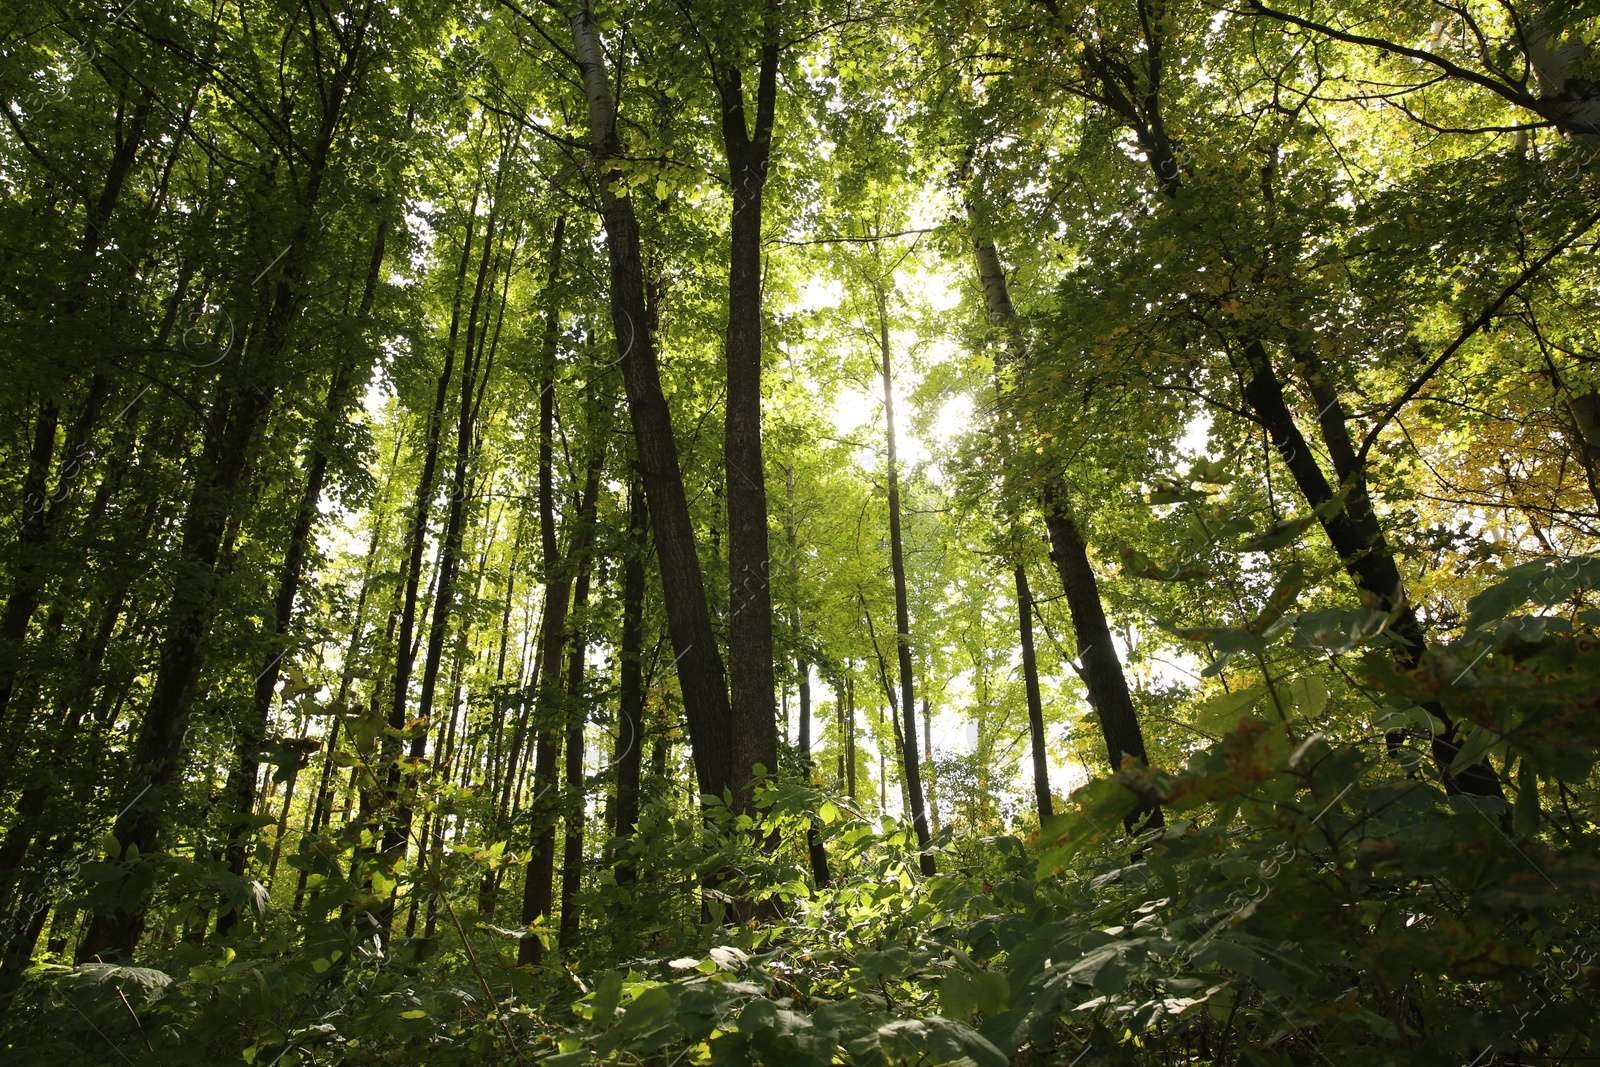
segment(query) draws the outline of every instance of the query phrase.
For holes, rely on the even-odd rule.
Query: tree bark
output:
[[[604,460],[603,446],[592,458],[583,497],[587,510],[580,515],[575,547],[578,571],[574,588],[566,683],[566,739],[564,777],[567,796],[561,886],[561,914],[558,945],[568,955],[577,948],[581,919],[578,903],[582,875],[586,795],[584,773],[585,735],[587,708],[583,691],[587,647],[586,620],[582,617],[587,604],[591,575],[599,482]]]
[[[1019,562],[1013,569],[1019,620],[1019,630],[1031,742],[1036,812],[1042,825],[1053,813],[1041,695],[1032,627],[1033,600],[1025,568]]]
[[[616,195],[617,171],[610,161],[621,149],[616,126],[616,112],[592,6],[587,1],[572,18],[574,46],[587,101],[594,159],[600,184],[610,266],[611,314],[634,434],[638,468],[649,507],[666,610],[701,795],[730,796],[734,781],[732,724],[726,677],[711,617],[667,402],[661,387],[659,368],[646,300],[639,230],[631,197]]]
[[[738,809],[748,811],[751,806],[750,779],[758,766],[773,775],[777,769],[775,686],[767,501],[761,433],[762,293],[761,224],[775,107],[778,54],[773,8],[769,3],[765,23],[753,129],[749,128],[741,72],[732,63],[714,72],[720,100],[722,136],[733,202],[730,231],[729,304],[726,350],[727,387],[724,455],[728,525],[730,602],[728,648],[728,676],[732,717],[734,790]]]
[[[600,462],[591,461],[572,541],[566,559],[552,562],[555,577],[546,584],[546,611],[541,636],[543,668],[534,715],[538,742],[534,780],[540,790],[532,802],[533,838],[524,891],[522,923],[529,927],[552,913],[556,822],[562,812],[558,772],[566,729],[561,654],[567,635],[568,601],[573,589],[573,574],[588,549],[598,497]],[[543,945],[538,937],[524,936],[519,945],[519,964],[536,964],[542,959]],[[553,527],[553,507],[541,502],[541,519],[550,518],[547,528]]]
[[[925,877],[937,873],[933,857],[928,850],[930,839],[919,760],[907,585],[904,565],[892,382],[891,349],[889,340],[887,295],[881,282],[876,287],[881,364],[880,369],[884,402],[887,452],[887,486],[891,564],[895,595],[896,631],[901,707],[904,716],[903,763],[911,817],[920,850],[919,865]]]
[[[243,725],[227,790],[234,824],[230,829],[227,853],[229,872],[237,877],[245,876],[247,849],[262,747],[266,738],[272,701],[280,675],[280,665],[289,648],[282,638],[291,621],[330,460],[327,444],[336,424],[344,417],[353,397],[360,354],[346,351],[333,371],[320,423],[310,443],[310,464],[278,578],[278,591],[262,630],[268,645],[266,661],[256,675],[251,709]],[[370,316],[380,279],[389,222],[387,216],[379,222],[358,313],[362,323]],[[218,936],[225,936],[240,916],[237,907],[220,908],[216,928]]]
[[[174,590],[151,696],[133,748],[131,781],[145,783],[121,811],[111,832],[122,847],[136,846],[141,857],[154,851],[170,810],[186,759],[182,746],[189,707],[201,667],[201,650],[215,600],[218,559],[224,535],[235,516],[250,451],[276,389],[271,370],[280,365],[305,299],[305,281],[310,268],[315,210],[347,95],[365,68],[369,7],[349,30],[340,64],[329,78],[321,120],[299,194],[301,210],[259,334],[253,331],[218,388],[209,413],[206,437],[180,539],[180,558],[189,577]],[[95,912],[77,952],[78,961],[131,957],[144,930],[150,890],[138,891],[130,909],[120,904]]]
[[[645,554],[648,550],[648,508],[642,489],[636,477],[630,480],[627,554],[624,563],[623,613],[619,669],[618,734],[613,762],[617,769],[615,837],[621,839],[635,836],[640,808],[640,789],[643,755],[644,696],[643,659],[644,602],[646,593]],[[635,881],[638,873],[629,859],[618,859],[615,878],[620,886]]]

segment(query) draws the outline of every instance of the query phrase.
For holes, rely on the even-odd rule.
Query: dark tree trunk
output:
[[[566,728],[561,657],[567,626],[568,600],[572,590],[574,564],[585,549],[581,518],[568,559],[554,561],[552,568],[557,576],[546,585],[546,611],[541,632],[541,658],[544,664],[534,715],[537,739],[534,781],[539,790],[531,803],[534,839],[524,887],[522,924],[529,927],[552,913],[556,822],[562,812],[558,771]],[[580,508],[580,516],[593,516],[597,500],[599,484],[598,469],[591,467]],[[528,936],[519,943],[519,964],[536,964],[542,959],[543,947],[539,938]],[[541,506],[541,513],[553,515],[553,510]]]
[[[1019,630],[1031,742],[1036,810],[1041,824],[1053,814],[1043,712],[1032,625],[1033,600],[1025,569],[1022,564],[1014,566],[1014,576],[1019,619]]]
[[[406,544],[404,593],[401,607],[388,725],[392,731],[402,731],[410,720],[408,713],[410,681],[416,654],[416,620],[423,561],[443,424],[454,364],[462,298],[475,237],[476,213],[479,195],[476,187],[469,208],[463,249],[456,276],[450,325],[443,364],[437,381],[434,401],[427,419],[422,470],[419,477]],[[399,818],[384,830],[383,845],[384,863],[397,863],[403,854],[409,828],[410,806],[399,804]],[[403,789],[398,743],[386,739],[384,757],[388,767],[385,786],[398,797]],[[392,915],[392,901],[384,908],[381,924],[386,933]]]
[[[347,94],[365,66],[365,19],[351,27],[341,64],[329,79],[321,122],[299,194],[301,211],[259,334],[251,331],[243,350],[219,385],[209,413],[206,437],[180,539],[180,558],[189,577],[173,591],[149,704],[132,748],[130,781],[144,783],[122,810],[111,831],[123,850],[135,845],[141,857],[154,852],[181,780],[188,709],[201,668],[201,647],[209,625],[216,593],[217,565],[224,535],[237,515],[241,487],[255,437],[268,412],[275,388],[270,371],[281,364],[305,299],[305,280],[310,268],[317,204]],[[121,904],[95,912],[77,952],[78,961],[132,956],[143,933],[150,892],[144,890],[126,909]]]
[[[619,671],[618,734],[613,762],[616,767],[616,819],[614,833],[617,838],[631,838],[636,831],[639,816],[644,707],[643,650],[644,606],[646,591],[645,554],[648,550],[648,507],[641,487],[636,477],[630,482],[629,536],[623,576],[623,611]],[[622,859],[617,862],[616,877],[619,886],[636,881],[637,873],[630,860]]]
[[[553,230],[541,379],[538,487],[541,558],[545,597],[539,640],[540,675],[532,720],[536,746],[534,781],[537,790],[531,802],[530,858],[525,875],[521,923],[526,927],[551,915],[555,825],[560,813],[558,772],[563,738],[561,657],[573,575],[559,555],[553,457],[556,414],[555,389],[560,317],[557,283],[564,219],[558,219]],[[543,943],[531,934],[519,942],[519,964],[539,963],[543,956]]]
[[[1074,622],[1080,662],[1079,672],[1107,743],[1108,760],[1113,771],[1119,769],[1125,754],[1146,762],[1145,744],[1124,673],[1112,642],[1101,599],[1098,580],[1088,561],[1086,549],[1063,484],[1051,480],[1033,491],[1044,514],[1052,552]],[[1036,805],[1042,819],[1051,813],[1047,759],[1032,630],[1031,596],[1024,567],[1019,562],[1014,568],[1034,762]],[[997,249],[992,242],[981,238],[974,240],[974,254],[990,323],[1005,331],[1006,360],[1016,372],[1027,372],[1027,344],[1016,328],[1015,311]],[[1126,825],[1161,826],[1164,820],[1158,806],[1134,812]]]
[[[616,195],[617,173],[609,161],[621,150],[616,128],[616,103],[611,91],[592,7],[587,3],[572,18],[575,53],[586,94],[610,263],[610,302],[616,342],[634,433],[637,465],[649,506],[667,618],[701,794],[722,795],[733,786],[733,735],[726,677],[711,617],[668,406],[662,388],[646,297],[639,231],[631,197]]]
[[[24,662],[23,643],[51,569],[44,557],[64,502],[92,447],[90,439],[110,391],[109,379],[97,369],[91,377],[83,410],[67,435],[67,453],[61,457],[54,488],[49,484],[61,414],[55,396],[47,396],[41,401],[22,482],[22,509],[16,532],[17,561],[11,587],[0,615],[0,737],[5,737],[9,706],[18,671]],[[83,280],[77,291],[67,294],[57,312],[63,322],[79,314],[94,274],[98,255],[105,242],[105,231],[143,144],[154,97],[147,90],[123,124],[119,107],[118,139],[99,195],[87,208],[85,230],[78,247]]]
[[[361,352],[345,352],[332,375],[322,417],[310,444],[310,464],[278,578],[278,591],[262,632],[268,645],[267,658],[255,677],[252,705],[236,749],[234,766],[226,790],[234,824],[230,827],[227,853],[229,872],[238,878],[244,876],[262,747],[265,743],[272,700],[280,675],[280,663],[289,650],[283,637],[291,622],[330,461],[328,450],[330,437],[351,403]],[[389,222],[386,217],[379,223],[358,312],[363,323],[370,315],[379,285]],[[217,935],[225,936],[240,916],[237,908],[225,906],[217,915]]]
[[[1397,616],[1387,631],[1401,642],[1396,657],[1403,668],[1416,666],[1426,648],[1426,637],[1411,605],[1406,602],[1404,584],[1393,553],[1369,500],[1364,469],[1356,467],[1354,450],[1350,445],[1341,408],[1325,407],[1319,424],[1347,493],[1343,506],[1334,511],[1334,492],[1290,411],[1280,378],[1262,341],[1250,340],[1244,347],[1245,376],[1242,395],[1269,434],[1271,443],[1290,472],[1303,498],[1317,513],[1321,525],[1353,583],[1372,598],[1377,608]],[[1458,727],[1438,704],[1430,702],[1426,707],[1445,724],[1446,730],[1430,739],[1432,754],[1448,791],[1498,797],[1504,795],[1497,775],[1486,759],[1453,776],[1448,769],[1460,747]]]
[[[757,88],[753,131],[749,128],[741,72],[731,64],[715,72],[721,107],[721,129],[733,201],[730,235],[729,314],[726,341],[727,390],[724,451],[729,553],[729,608],[728,675],[732,716],[734,790],[739,809],[750,809],[749,779],[757,766],[774,775],[778,767],[767,495],[761,432],[762,294],[761,233],[763,200],[775,107],[778,52],[770,5]]]
[[[580,516],[573,550],[578,570],[574,588],[566,684],[566,731],[564,776],[566,795],[561,890],[561,914],[558,945],[565,954],[577,949],[581,919],[578,903],[582,875],[586,794],[583,768],[587,711],[583,688],[587,648],[585,611],[590,583],[599,484],[604,461],[603,444],[592,457],[584,493],[585,510]],[[599,432],[591,426],[591,433]]]
[[[810,664],[802,659],[797,664],[799,677],[798,692],[799,709],[798,734],[798,746],[801,762],[808,785],[812,783],[814,762],[811,757],[811,735],[812,729],[811,706]],[[831,879],[826,849],[821,838],[818,817],[812,816],[807,831],[807,849],[815,886],[820,888],[829,884]]]
[[[919,761],[907,586],[904,566],[892,383],[891,350],[889,341],[887,295],[879,282],[876,293],[881,361],[880,369],[885,409],[887,453],[887,486],[891,567],[895,591],[896,635],[900,688],[900,705],[904,715],[903,748],[903,765],[912,821],[920,849],[919,863],[924,876],[932,876],[936,870],[933,856],[928,850],[930,837]]]
[[[803,775],[808,785],[813,784],[815,766],[811,756],[812,727],[811,710],[811,665],[803,655],[797,659],[799,715],[797,741]],[[791,625],[794,643],[804,645],[799,607],[800,577],[794,470],[792,465],[786,470],[786,488],[787,508],[786,535],[796,600],[791,609]],[[818,819],[813,815],[807,830],[807,847],[815,884],[820,887],[829,884],[830,878],[826,850],[821,839]]]

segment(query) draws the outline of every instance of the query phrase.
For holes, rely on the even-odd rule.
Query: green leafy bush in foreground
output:
[[[679,929],[669,954],[643,952],[620,967],[581,957],[536,971],[507,966],[493,930],[456,926],[427,951],[383,953],[332,920],[266,936],[247,951],[180,946],[140,967],[40,965],[10,1011],[3,1043],[6,1062],[301,1064],[543,1062],[850,1064],[1399,1064],[1578,1063],[1593,1059],[1600,973],[1600,858],[1594,850],[1592,777],[1600,729],[1600,645],[1591,618],[1518,613],[1565,603],[1577,587],[1600,585],[1600,559],[1526,564],[1472,601],[1465,636],[1402,673],[1378,649],[1339,664],[1372,699],[1370,737],[1331,739],[1315,727],[1326,694],[1304,683],[1268,687],[1266,718],[1246,713],[1176,774],[1134,766],[1083,787],[1037,837],[939,843],[949,873],[921,879],[903,827],[880,834],[832,802],[791,786],[768,790],[768,826],[708,826],[689,864],[742,856],[749,891],[768,900],[747,923],[716,922],[725,893],[707,889],[708,922]],[[1468,726],[1453,768],[1490,759],[1507,799],[1446,793],[1429,754],[1440,712]],[[831,888],[808,890],[787,855],[747,847],[774,828],[800,839],[816,810],[838,874]],[[1235,637],[1241,644],[1306,641],[1331,631],[1327,611]],[[1168,826],[1129,841],[1122,819],[1152,798],[1168,811]]]

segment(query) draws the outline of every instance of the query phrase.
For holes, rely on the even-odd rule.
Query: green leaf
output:
[[[1330,699],[1330,693],[1325,683],[1319,678],[1312,676],[1302,676],[1291,681],[1280,695],[1286,705],[1291,706],[1300,719],[1309,719],[1321,716]]]
[[[1501,739],[1499,734],[1482,726],[1475,726],[1452,760],[1449,769],[1450,775],[1455,775],[1480,762]]]
[[[596,1028],[603,1028],[609,1025],[620,1002],[624,981],[623,973],[619,971],[611,971],[598,984],[593,995],[591,1022]]]
[[[1214,737],[1218,737],[1234,729],[1242,718],[1254,707],[1265,693],[1261,685],[1254,685],[1215,695],[1202,702],[1197,708],[1195,714],[1195,726],[1200,732]]]
[[[1291,519],[1279,520],[1248,540],[1241,546],[1240,551],[1245,553],[1270,552],[1294,542],[1302,534],[1317,522],[1317,516],[1312,514]]]
[[[1115,833],[1121,828],[1121,821],[1139,807],[1139,798],[1122,784],[1111,779],[1097,779],[1076,790],[1069,799],[1068,809],[1046,821],[1041,830],[1041,840],[1052,842],[1040,859],[1038,865],[1039,877],[1047,877],[1062,869],[1066,861],[1087,845]]]

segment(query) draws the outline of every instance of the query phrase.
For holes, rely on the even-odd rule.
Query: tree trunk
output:
[[[807,785],[814,784],[814,762],[811,757],[812,722],[811,717],[811,663],[802,655],[797,658],[799,717],[797,732],[797,742],[802,771]],[[791,608],[791,627],[795,644],[803,647],[802,625],[798,603],[801,586],[795,496],[794,468],[791,464],[785,472],[787,512],[785,528],[796,600]],[[813,815],[807,829],[807,848],[815,884],[819,887],[829,884],[830,878],[826,851],[821,839],[819,820]]]
[[[623,613],[619,669],[618,734],[613,762],[617,769],[615,837],[631,838],[636,833],[639,814],[644,710],[643,649],[644,605],[646,591],[645,554],[648,550],[648,507],[637,477],[630,480],[628,542],[624,564]],[[635,882],[637,873],[630,859],[619,859],[615,870],[618,885]]]
[[[811,690],[810,679],[811,665],[802,658],[797,664],[799,678],[798,693],[799,709],[798,734],[798,749],[807,784],[812,784],[814,764],[811,755]],[[826,850],[821,838],[818,817],[812,815],[807,830],[807,849],[815,885],[820,888],[829,884],[831,879]]]
[[[1098,584],[1067,497],[1066,487],[1053,479],[1033,491],[1043,511],[1055,561],[1074,622],[1083,679],[1090,704],[1100,722],[1112,771],[1119,769],[1125,753],[1146,762],[1145,745],[1127,681],[1109,634]],[[1052,812],[1036,657],[1033,649],[1031,608],[1032,598],[1023,564],[1017,562],[1014,570],[1034,761],[1036,807],[1042,819]],[[1017,329],[1015,311],[997,249],[991,240],[976,238],[973,247],[989,323],[1004,330],[1008,360],[1018,372],[1027,370],[1027,343]],[[1164,820],[1158,806],[1134,812],[1127,824],[1130,829],[1136,825],[1161,826]],[[1008,434],[1007,459],[1011,459]]]
[[[583,688],[587,648],[585,611],[589,591],[599,483],[604,453],[599,451],[591,461],[584,497],[588,510],[580,516],[575,549],[578,571],[574,587],[566,686],[566,738],[564,776],[567,793],[561,886],[561,914],[558,943],[562,951],[569,954],[577,948],[581,918],[577,900],[581,885],[586,795],[584,773],[585,733],[588,713]]]
[[[553,462],[556,409],[554,392],[560,316],[557,284],[564,219],[557,219],[552,236],[552,254],[546,294],[546,321],[541,376],[538,481],[541,563],[545,592],[544,609],[539,639],[540,676],[533,715],[533,731],[536,741],[534,784],[539,788],[531,803],[530,857],[525,876],[521,917],[525,928],[551,914],[555,824],[560,814],[558,766],[563,742],[561,657],[573,572],[559,556]],[[543,958],[543,944],[537,937],[527,933],[519,943],[518,964],[535,964]]]
[[[853,802],[857,799],[856,752],[856,730],[854,680],[853,675],[847,675],[845,681],[844,750],[846,795]]]
[[[1405,669],[1418,664],[1427,645],[1422,627],[1406,597],[1403,578],[1367,494],[1364,469],[1354,468],[1354,453],[1345,437],[1344,417],[1338,408],[1325,409],[1321,424],[1330,455],[1351,468],[1341,477],[1346,495],[1342,507],[1333,504],[1335,494],[1297,424],[1288,405],[1279,376],[1262,341],[1249,340],[1242,351],[1247,371],[1242,394],[1257,416],[1308,505],[1317,510],[1318,520],[1355,586],[1372,597],[1378,609],[1397,616],[1387,631],[1401,642],[1395,657]],[[1485,759],[1455,775],[1448,770],[1460,746],[1458,726],[1435,701],[1425,706],[1446,725],[1445,731],[1431,738],[1431,751],[1448,792],[1504,797],[1497,775]]]
[[[51,569],[42,555],[53,539],[62,504],[81,469],[82,459],[92,453],[91,436],[110,390],[108,377],[96,370],[89,383],[85,405],[67,438],[68,450],[59,463],[54,488],[49,484],[60,418],[56,397],[48,396],[41,402],[22,483],[22,508],[15,537],[18,550],[11,589],[0,612],[0,736],[5,736],[10,701],[19,668],[24,664],[23,643]],[[119,135],[98,197],[88,205],[85,229],[78,248],[84,278],[78,291],[65,296],[58,313],[63,321],[80,314],[105,238],[105,231],[143,144],[154,97],[146,90],[125,126],[119,121]]]
[[[174,590],[149,704],[132,749],[133,782],[144,782],[116,819],[112,833],[124,851],[135,845],[141,857],[154,851],[172,806],[185,762],[184,725],[201,667],[201,646],[210,623],[221,542],[239,506],[238,497],[254,440],[276,392],[271,369],[280,366],[304,301],[305,280],[312,262],[315,211],[348,91],[364,68],[366,20],[349,27],[348,46],[328,82],[317,139],[310,152],[300,196],[301,211],[258,337],[254,330],[218,388],[209,415],[206,436],[180,538],[180,557],[190,578]],[[127,909],[120,904],[95,912],[77,952],[78,961],[132,956],[143,933],[149,889],[135,893]]]
[[[881,363],[880,367],[886,424],[888,501],[891,566],[895,593],[896,633],[902,713],[904,717],[903,758],[905,781],[912,821],[920,849],[919,862],[923,875],[932,876],[936,871],[933,855],[928,851],[930,839],[919,760],[907,587],[903,554],[892,383],[891,350],[889,341],[887,295],[883,283],[878,283],[876,290]]]
[[[1115,771],[1128,756],[1142,763],[1148,762],[1142,733],[1099,596],[1097,580],[1088,557],[1087,545],[1068,511],[1048,501],[1044,519],[1051,539],[1051,555],[1060,575],[1073,621],[1077,644],[1078,668],[1101,726],[1110,765]],[[1128,828],[1162,826],[1164,822],[1159,806],[1135,811],[1124,821]]]
[[[1019,563],[1013,568],[1019,619],[1019,632],[1027,702],[1032,755],[1036,811],[1042,825],[1053,813],[1042,703],[1032,627],[1033,602],[1025,568]]]
[[[540,789],[532,802],[533,842],[524,889],[522,923],[528,927],[552,913],[555,842],[555,824],[562,812],[557,765],[561,758],[565,728],[563,681],[560,666],[575,565],[587,548],[584,517],[592,524],[599,488],[599,467],[591,465],[580,506],[580,518],[567,559],[554,561],[555,578],[547,584],[546,611],[541,636],[543,668],[534,715],[538,741],[534,781]],[[537,937],[527,936],[519,943],[519,964],[536,964],[542,959],[543,945]],[[542,516],[553,512],[541,505]]]
[[[734,783],[731,712],[723,663],[712,622],[667,403],[662,391],[654,339],[646,301],[639,231],[631,197],[616,195],[617,172],[610,161],[622,148],[616,127],[616,103],[610,87],[592,6],[587,2],[572,18],[575,51],[585,91],[610,262],[610,301],[616,341],[634,433],[638,468],[648,503],[671,638],[701,793],[722,796]]]
[[[762,293],[761,234],[763,200],[775,107],[778,52],[772,5],[768,5],[753,131],[748,126],[741,72],[733,65],[714,71],[720,99],[721,129],[733,201],[730,232],[729,313],[726,341],[727,388],[724,450],[729,552],[729,593],[728,679],[731,699],[734,790],[738,809],[751,810],[750,778],[760,766],[769,775],[777,772],[777,736],[767,500],[761,432]]]
[[[388,724],[391,731],[402,731],[408,723],[409,687],[416,654],[416,619],[423,560],[446,404],[453,374],[462,298],[474,240],[479,190],[475,187],[469,210],[461,260],[458,265],[449,331],[444,357],[427,423],[422,467],[413,506],[404,565],[405,579]],[[382,846],[385,864],[398,863],[406,847],[410,815],[409,804],[399,804],[399,818],[385,829]],[[397,742],[385,741],[386,786],[397,798],[404,787]],[[381,924],[386,933],[393,910],[392,900],[384,907]]]
[[[245,876],[247,848],[262,746],[266,739],[272,701],[280,675],[280,663],[289,650],[283,637],[291,621],[330,460],[328,453],[329,438],[349,406],[357,377],[359,352],[345,352],[333,372],[320,422],[309,445],[310,464],[278,578],[278,591],[271,610],[264,621],[263,635],[268,645],[266,661],[255,677],[252,704],[236,749],[235,762],[226,791],[235,823],[230,830],[227,851],[229,872],[237,877]],[[379,224],[359,306],[359,318],[363,323],[370,316],[380,279],[389,222],[387,216]],[[237,908],[224,906],[217,914],[217,936],[225,936],[240,916]]]

